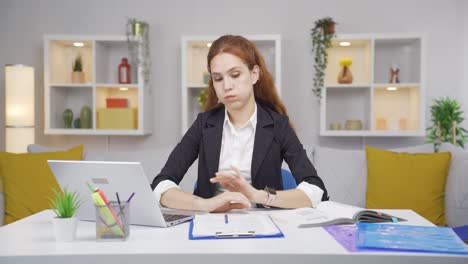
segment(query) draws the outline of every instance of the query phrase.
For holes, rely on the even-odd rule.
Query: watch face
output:
[[[276,190],[275,189],[270,187],[266,187],[265,190],[266,191],[271,194],[275,195],[276,194]]]

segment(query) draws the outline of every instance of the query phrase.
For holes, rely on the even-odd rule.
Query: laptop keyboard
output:
[[[184,218],[189,217],[186,215],[170,214],[163,214],[163,216],[166,222],[170,222]]]

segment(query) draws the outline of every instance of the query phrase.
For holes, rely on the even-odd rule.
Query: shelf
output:
[[[374,90],[373,106],[374,120],[374,124],[373,129],[382,130],[392,129],[394,130],[398,129],[403,130],[415,131],[420,129],[420,90],[418,86],[406,86],[404,87],[400,87],[396,90],[392,91],[387,90],[387,87],[376,87]]]
[[[339,62],[343,57],[350,57],[352,60],[352,64],[349,68],[353,76],[353,83],[371,83],[371,61],[372,47],[370,39],[341,39],[339,40],[333,40],[332,45],[328,50],[328,62],[325,77],[325,83],[333,84],[337,82],[337,78],[341,69]],[[341,41],[347,41],[352,45],[345,47],[339,46]]]
[[[93,73],[94,71],[92,60],[93,56],[93,41],[77,39],[75,40],[53,40],[47,43],[49,50],[48,62],[50,66],[50,83],[64,83],[71,84],[71,75],[73,63],[75,59],[78,55],[82,55],[83,71],[85,75],[85,80],[91,83],[94,79]],[[75,47],[73,43],[78,42],[83,43],[84,47]]]
[[[95,84],[96,87],[111,88],[123,88],[134,89],[138,89],[138,84],[123,84],[105,83],[99,83]]]
[[[47,129],[49,130],[45,130],[46,134],[55,135],[122,135],[135,136],[148,135],[152,133],[150,131],[132,130],[123,130],[89,129]]]
[[[77,87],[61,87],[55,86],[50,88],[50,101],[54,103],[50,105],[50,111],[48,117],[50,121],[50,128],[64,128],[65,126],[63,119],[63,113],[67,108],[73,111],[73,120],[80,117],[80,113],[83,106],[88,106],[92,108],[93,104],[93,90],[88,87],[83,87],[86,89],[77,89]]]
[[[358,84],[352,83],[354,84],[329,84],[325,85],[327,89],[328,88],[369,88],[372,86],[369,84]]]
[[[121,58],[128,58],[128,45],[126,41],[96,41],[96,82],[101,83],[118,83],[118,67],[121,62]],[[133,83],[137,83],[136,76],[135,65],[130,65],[131,78],[130,78]]]
[[[323,136],[346,137],[418,137],[425,136],[425,131],[386,131],[364,130],[326,130],[324,131],[320,131],[320,135]]]
[[[113,36],[68,36],[46,35],[44,39],[44,83],[45,125],[44,130],[45,134],[62,135],[146,135],[151,133],[152,96],[146,82],[142,82],[144,69],[130,66],[136,76],[131,75],[132,84],[118,84],[118,67],[122,58],[128,56],[128,43],[125,35]],[[92,111],[92,129],[83,129],[79,128],[65,129],[63,118],[63,111],[68,108],[72,110],[74,120],[80,117],[82,106],[89,106]],[[70,83],[69,74],[71,67],[66,67],[78,53],[83,55],[85,74],[88,72],[85,83]],[[114,100],[112,106],[107,107],[106,99],[110,98],[117,99],[124,99],[125,101]],[[78,41],[83,42],[85,47],[77,48],[72,44]],[[136,50],[137,56],[142,56],[142,50]]]
[[[414,87],[418,87],[421,85],[418,83],[376,83],[372,86],[381,88],[386,87],[395,87],[399,88]]]
[[[400,82],[407,82],[411,83],[416,82],[420,82],[421,66],[421,40],[418,38],[408,38],[402,39],[399,38],[395,39],[375,39],[375,50],[374,81],[380,83],[385,82],[389,82],[391,76],[390,73],[390,69],[394,64],[399,70],[399,78]]]
[[[325,91],[325,103],[324,107],[326,108],[325,123],[323,127],[329,128],[332,123],[339,123],[341,128],[344,128],[347,120],[360,120],[362,125],[363,129],[370,129],[370,112],[369,114],[371,93],[370,87],[342,88],[343,87],[328,89],[328,86]]]
[[[186,88],[193,89],[203,89],[208,87],[208,84],[193,84],[195,85],[190,85]]]
[[[320,109],[320,136],[348,137],[353,136],[373,137],[371,136],[400,137],[425,136],[424,126],[425,116],[425,104],[422,67],[423,41],[421,36],[379,34],[381,35],[346,35],[332,40],[332,45],[328,50],[328,61],[325,79],[324,95]],[[337,77],[340,70],[339,59],[344,57],[352,57],[353,63],[349,68],[353,76],[353,84],[337,84]],[[347,120],[360,120],[362,125],[362,130],[344,130]],[[399,68],[398,83],[392,83],[390,69],[395,66]],[[340,42],[349,42],[350,46],[340,46]],[[342,130],[331,130],[338,128]]]
[[[110,87],[106,86],[102,87],[98,86],[96,88],[96,109],[105,108],[106,108],[106,99],[109,98],[123,98],[128,99],[129,103],[128,107],[131,108],[138,108],[139,104],[138,103],[138,89],[120,90],[120,88],[118,87]]]
[[[54,83],[49,85],[52,87],[58,87],[67,88],[67,87],[71,88],[75,87],[82,88],[93,88],[92,83],[73,84],[70,83]]]

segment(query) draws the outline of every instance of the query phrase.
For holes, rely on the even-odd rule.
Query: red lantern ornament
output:
[[[118,80],[119,84],[129,84],[131,83],[130,74],[130,64],[128,64],[128,62],[127,58],[124,57],[118,67]]]

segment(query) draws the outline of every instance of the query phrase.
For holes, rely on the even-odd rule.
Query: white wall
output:
[[[461,92],[461,101],[465,115],[465,120],[462,126],[466,129],[468,129],[468,13],[467,15],[468,9],[468,1],[463,0],[459,0],[461,7],[458,12],[461,29],[461,34],[463,37],[462,45],[463,44],[462,56],[463,60],[463,69],[460,88]]]
[[[283,99],[297,128],[301,139],[305,146],[316,144],[346,148],[361,148],[364,143],[382,147],[420,144],[423,138],[318,138],[319,107],[312,93],[313,79],[313,63],[309,33],[314,21],[325,16],[331,16],[339,23],[337,29],[339,33],[370,33],[421,32],[427,34],[427,102],[436,97],[448,95],[457,98],[461,95],[462,74],[468,67],[466,48],[464,57],[460,56],[468,42],[467,26],[462,30],[461,17],[466,23],[467,3],[459,0],[392,0],[358,0],[354,1],[340,0],[316,1],[250,0],[224,1],[209,0],[193,1],[189,0],[167,1],[137,0],[83,0],[79,1],[63,0],[0,0],[0,65],[11,63],[21,63],[34,66],[36,70],[37,118],[37,142],[46,145],[62,147],[83,143],[88,150],[121,150],[148,149],[177,142],[180,138],[181,101],[180,96],[180,41],[182,35],[238,33],[245,34],[282,34],[282,91]],[[146,137],[64,136],[44,136],[43,131],[43,46],[42,39],[44,34],[83,34],[88,35],[101,34],[108,35],[123,34],[127,17],[134,17],[149,22],[151,29],[152,75],[154,87],[154,124],[153,135]],[[4,97],[4,67],[0,71],[0,102]],[[0,106],[0,127],[4,127],[4,109]],[[0,134],[0,150],[4,145],[4,134]],[[464,97],[468,97],[465,84]]]

